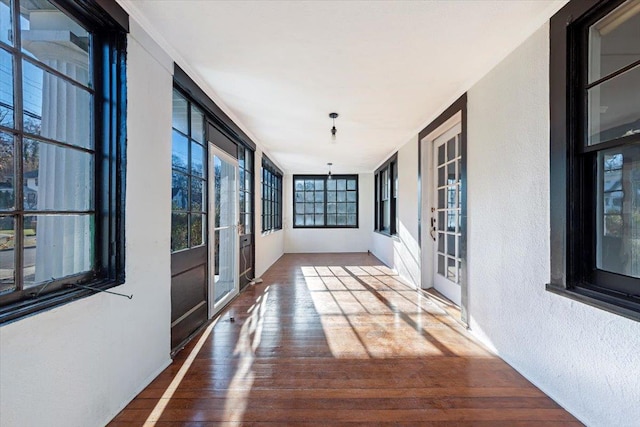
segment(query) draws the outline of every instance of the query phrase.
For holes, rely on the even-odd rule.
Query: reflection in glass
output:
[[[626,2],[589,28],[589,45],[590,49],[589,56],[589,84],[639,60],[640,60],[640,52],[637,48],[640,35],[638,31],[640,27],[640,0],[632,0]]]
[[[93,268],[92,262],[94,254],[93,242],[94,216],[87,214],[83,215],[37,215],[24,217],[23,242],[24,247],[23,258],[23,271],[25,288],[31,287],[47,281],[89,271]],[[60,257],[53,259],[52,253],[59,253]]]
[[[188,172],[189,152],[188,139],[184,136],[174,130],[172,133],[172,166],[173,168],[183,172]]]
[[[204,141],[204,115],[200,110],[193,106],[191,106],[191,137],[198,142],[203,143]]]
[[[172,213],[171,238],[171,251],[177,251],[188,247],[188,215],[185,213]]]
[[[23,96],[24,128],[25,132],[85,148],[93,148],[93,142],[91,136],[91,96],[89,92],[58,77],[23,59]],[[61,101],[59,94],[64,94],[62,108],[59,105]]]
[[[93,156],[85,152],[73,149],[40,142],[35,140],[24,138],[23,143],[23,174],[24,210],[47,210],[84,211],[93,209],[92,179],[93,173]]]
[[[184,134],[188,136],[188,104],[186,99],[178,92],[175,89],[173,92],[173,102],[172,127],[178,130]]]
[[[0,80],[0,125],[8,127],[14,127],[14,101],[13,78],[13,56],[4,50],[0,49],[0,76],[3,76]]]
[[[589,145],[596,144],[618,138],[640,133],[640,85],[640,64],[633,69],[604,82],[588,90],[589,116]]]
[[[14,153],[13,136],[7,133],[0,132],[0,210],[12,210],[15,206],[15,201],[14,197],[15,193],[14,182]]]
[[[597,193],[599,209],[598,215],[597,258],[597,268],[611,272],[634,277],[640,277],[640,144],[601,151],[598,157],[598,186]]]
[[[15,273],[15,253],[14,249],[15,245],[15,222],[13,217],[7,216],[0,216],[0,293],[12,290],[15,288],[15,281],[14,277]]]
[[[172,173],[172,210],[187,210],[189,205],[189,179],[188,175],[178,172],[174,170]]]
[[[191,211],[197,212],[200,211],[204,211],[206,207],[205,192],[203,191],[204,181],[194,177],[191,177]]]
[[[0,41],[9,45],[13,45],[12,13],[10,0],[0,0]]]
[[[200,145],[196,143],[192,142],[191,145],[191,174],[200,177],[204,177],[204,169],[205,149]]]
[[[190,224],[191,232],[190,231],[191,240],[190,247],[193,247],[201,245],[204,243],[204,239],[205,233],[203,225],[205,222],[203,219],[204,215],[195,214],[191,214],[191,220]]]

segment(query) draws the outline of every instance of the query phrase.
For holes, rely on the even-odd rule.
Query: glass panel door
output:
[[[461,152],[460,125],[458,124],[434,140],[433,164],[434,168],[433,187],[434,195],[433,199],[435,205],[431,209],[432,216],[431,221],[431,234],[434,246],[434,287],[457,305],[461,303],[460,274],[461,269],[460,248],[461,187],[460,174]]]
[[[238,178],[238,164],[237,160],[220,151],[210,144],[210,167],[213,177],[210,181],[211,206],[209,211],[214,213],[210,226],[212,238],[211,243],[210,256],[212,260],[210,264],[210,286],[209,297],[210,317],[214,315],[232,298],[238,293]]]

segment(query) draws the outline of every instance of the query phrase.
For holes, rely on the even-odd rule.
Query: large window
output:
[[[206,198],[207,191],[206,170],[207,153],[204,132],[204,113],[177,90],[173,90],[172,175],[172,211],[171,248],[172,252],[200,246],[206,243],[206,214],[207,209]]]
[[[397,196],[398,190],[397,167],[397,152],[381,166],[375,173],[375,205],[374,224],[375,230],[384,234],[393,235],[397,234]]]
[[[262,231],[264,232],[282,229],[282,174],[276,166],[267,158],[263,156],[262,165]]]
[[[294,193],[294,227],[299,228],[358,228],[358,175],[312,175],[306,176],[294,175],[293,179]]]
[[[575,292],[586,302],[640,319],[640,31],[640,0],[602,2],[598,4],[574,0],[552,19],[551,35],[552,177],[552,276],[551,290]],[[573,21],[566,19],[567,13],[573,17]]]
[[[125,38],[128,25],[126,17],[117,22],[94,2],[59,2],[16,0],[0,0],[0,321],[10,320],[124,282],[124,196],[123,175],[125,99]],[[104,2],[107,7],[125,14],[114,3]]]

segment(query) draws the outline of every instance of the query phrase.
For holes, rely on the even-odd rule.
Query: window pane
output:
[[[197,215],[192,214],[191,217],[190,232],[191,242],[190,247],[194,247],[202,245],[204,242],[204,226],[203,228],[204,220],[203,222],[204,215]]]
[[[189,179],[187,175],[174,170],[172,173],[172,210],[188,210],[188,201]]]
[[[205,148],[200,145],[196,143],[192,142],[191,145],[191,173],[196,176],[200,177],[204,177],[204,166],[205,152]]]
[[[25,132],[86,148],[93,148],[93,142],[91,136],[91,95],[87,91],[64,80],[34,65],[23,59],[23,96],[24,128]]]
[[[342,191],[340,191],[336,193],[337,198],[337,202],[345,202],[346,200],[346,192]]]
[[[188,244],[188,215],[184,213],[172,213],[171,238],[171,250],[176,251],[187,248]]]
[[[324,212],[324,204],[322,203],[316,203],[314,213],[319,214],[323,214]]]
[[[308,192],[306,193],[305,194],[305,201],[308,202],[314,202],[315,198],[314,197],[314,193],[312,192]]]
[[[607,271],[634,277],[640,277],[640,145],[635,145],[607,150],[599,153],[598,164],[598,172],[599,184],[597,192],[599,209],[598,218],[597,255],[597,268]]]
[[[337,208],[336,203],[327,203],[327,213],[334,214],[337,212]]]
[[[328,191],[327,194],[327,201],[330,202],[336,202],[337,198],[336,196],[336,192],[334,191]]]
[[[297,215],[299,214],[295,215],[295,224],[296,226],[300,226],[304,225],[304,215]]]
[[[304,180],[296,180],[295,183],[295,190],[298,191],[303,191],[304,189]]]
[[[205,182],[197,178],[191,177],[191,210],[196,212],[200,211],[204,211],[206,207],[205,196],[205,192],[203,192],[203,183]]]
[[[38,216],[24,216],[23,242],[24,246],[24,282],[25,288],[31,287],[50,280],[88,271],[93,268],[92,262],[94,254],[93,242],[94,224],[94,215],[36,215]]]
[[[356,215],[348,215],[347,218],[347,225],[354,226],[358,223],[357,222]]]
[[[356,202],[357,200],[357,193],[354,191],[350,191],[348,192],[347,193],[347,199],[345,199],[349,202]]]
[[[445,163],[445,148],[444,144],[438,147],[438,165]]]
[[[181,132],[186,135],[188,135],[188,104],[186,99],[178,92],[174,90],[173,93],[173,102],[172,125],[173,127]]]
[[[66,15],[60,11],[47,0],[36,2],[21,2],[21,27],[22,49],[27,55],[33,57],[84,85],[89,85],[89,66],[90,62],[89,53],[90,40],[87,31]]]
[[[14,147],[12,135],[0,131],[0,210],[12,210],[15,206],[15,201],[14,197],[15,193],[14,182]]]
[[[12,12],[10,4],[10,0],[0,0],[0,41],[1,41],[12,46],[13,42],[12,17]]]
[[[295,201],[298,202],[303,202],[305,201],[304,194],[303,192],[296,192],[295,195]]]
[[[318,226],[324,226],[324,216],[322,215],[315,215],[315,225]]]
[[[346,205],[345,203],[338,203],[337,206],[337,211],[339,214],[343,214],[347,212]]]
[[[315,190],[318,191],[323,191],[324,189],[324,181],[322,180],[316,180],[315,183]]]
[[[305,206],[305,213],[313,213],[314,211],[314,204],[312,203],[306,203]]]
[[[314,196],[315,202],[324,202],[324,193],[322,192],[316,191],[315,194],[315,198]]]
[[[92,192],[93,176],[93,159],[90,154],[75,149],[62,147],[25,138],[23,142],[24,204],[24,210],[51,210],[84,211],[93,209],[93,196]]]
[[[350,190],[356,190],[356,181],[355,179],[351,179],[347,181],[347,189]]]
[[[314,225],[314,215],[312,214],[306,214],[305,217],[305,224],[306,226],[310,226]]]
[[[347,213],[351,213],[355,214],[356,212],[356,204],[354,203],[347,203]]]
[[[447,141],[447,160],[451,160],[455,158],[455,138],[451,138],[451,139]]]
[[[345,215],[339,215],[341,214],[337,215],[337,225],[341,226],[346,225],[346,220],[347,216]]]
[[[304,204],[302,203],[296,203],[295,206],[295,213],[304,213]]]
[[[332,180],[327,180],[327,185],[326,183],[327,190],[336,190],[336,180],[334,179],[330,179]]]
[[[588,144],[592,145],[629,135],[640,133],[640,77],[640,65],[633,69],[588,90],[589,114],[589,139]]]
[[[0,80],[0,125],[8,127],[14,127],[14,115],[13,66],[13,57],[7,52],[1,49],[0,50],[0,76],[2,77]],[[0,31],[2,27],[2,24],[0,20]]]
[[[337,219],[336,215],[327,215],[327,225],[336,225],[337,223]]]
[[[622,5],[589,28],[589,82],[593,82],[614,72],[640,59],[640,51],[637,47],[640,42],[640,0],[631,0]]]
[[[191,108],[191,137],[195,140],[201,143],[204,143],[204,116],[202,112],[198,109],[193,106]]]
[[[346,190],[346,180],[342,179],[338,179],[337,181],[336,179],[337,185],[337,190],[340,191]]]
[[[313,191],[315,188],[315,184],[313,180],[306,180],[304,186],[305,191]]]
[[[16,234],[15,232],[14,217],[0,217],[0,293],[15,289],[15,282],[14,278],[15,268],[14,239]]]
[[[252,171],[253,169],[252,164],[253,166],[252,157],[253,159],[253,154],[250,150],[246,149],[244,149],[245,153],[245,169],[249,171]]]
[[[189,157],[188,148],[188,140],[186,137],[175,131],[172,131],[172,166],[173,168],[186,173],[188,172],[188,161]]]

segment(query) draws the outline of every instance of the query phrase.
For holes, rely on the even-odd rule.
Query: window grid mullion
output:
[[[13,55],[13,63],[14,79],[13,86],[14,90],[13,101],[14,127],[18,133],[14,135],[14,208],[17,212],[22,212],[24,207],[23,190],[23,101],[22,73],[20,17],[20,7],[17,0],[12,1],[13,9],[12,30],[14,31],[13,40],[15,51]],[[14,282],[16,291],[22,291],[24,288],[24,241],[22,237],[24,226],[24,214],[17,213],[14,217]]]

